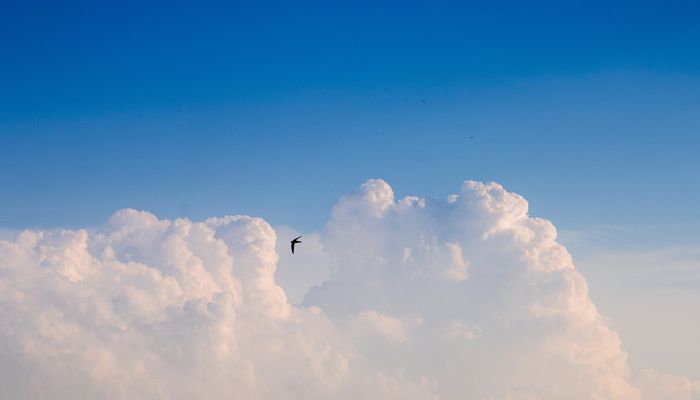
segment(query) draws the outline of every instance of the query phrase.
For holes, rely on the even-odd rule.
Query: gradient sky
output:
[[[83,1],[40,2],[5,0],[0,3],[0,238],[22,228],[97,227],[117,209],[128,207],[149,211],[162,218],[185,216],[194,219],[237,213],[263,217],[288,235],[319,230],[328,219],[333,203],[369,178],[385,178],[400,197],[415,194],[443,198],[458,191],[463,180],[497,181],[530,201],[530,214],[552,220],[591,288],[591,296],[620,335],[634,368],[650,365],[700,380],[700,322],[694,317],[700,297],[700,179],[700,2],[469,2],[259,2],[121,2],[113,4]]]
[[[145,208],[163,217],[188,216],[196,218],[233,212],[262,215],[272,222],[309,230],[321,227],[337,197],[371,176],[387,179],[400,195],[418,193],[442,198],[454,192],[463,179],[494,180],[530,199],[533,215],[548,217],[563,228],[603,224],[672,224],[700,220],[698,174],[700,83],[700,7],[687,2],[656,4],[539,2],[535,4],[426,2],[251,4],[124,2],[116,6],[71,1],[38,3],[6,1],[0,6],[0,183],[0,227],[100,225],[117,207]]]

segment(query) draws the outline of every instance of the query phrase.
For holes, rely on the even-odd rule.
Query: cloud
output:
[[[384,181],[369,181],[355,194],[344,198],[337,204],[322,236],[325,249],[338,258],[338,268],[328,281],[310,291],[303,304],[321,307],[334,319],[342,318],[370,309],[398,319],[420,318],[424,323],[409,336],[413,352],[375,352],[375,361],[389,369],[400,364],[410,376],[435,376],[441,394],[450,399],[464,395],[473,398],[526,398],[530,396],[561,396],[571,399],[609,398],[624,399],[639,398],[639,392],[629,383],[626,359],[617,334],[610,329],[590,299],[585,279],[574,268],[570,255],[556,240],[556,231],[549,221],[528,217],[526,200],[494,183],[465,182],[461,193],[443,201],[410,198],[395,201],[390,187]],[[473,340],[464,341],[444,340],[450,336],[474,336]],[[479,326],[479,335],[466,333],[469,326]],[[456,266],[462,273],[455,279]],[[416,353],[425,358],[415,361]]]
[[[663,400],[667,399],[682,400],[695,400],[700,398],[700,380],[694,381],[684,377],[669,375],[653,369],[644,369],[638,373],[635,380],[644,393],[645,400]]]
[[[285,242],[265,220],[243,216],[229,216],[196,222],[185,219],[163,220],[143,211],[120,210],[99,230],[50,231],[27,230],[0,245],[0,398],[229,398],[526,399],[636,399],[677,382],[648,373],[631,381],[621,341],[590,300],[585,279],[577,272],[566,249],[556,241],[556,230],[549,221],[529,217],[527,201],[494,183],[465,182],[460,193],[442,201],[410,197],[396,200],[388,183],[372,179],[338,202],[323,232],[310,235],[300,250],[308,264],[301,283],[294,283],[291,257],[277,252]],[[297,307],[277,281],[282,281],[300,297],[304,288],[314,284]]]
[[[373,310],[367,310],[359,313],[352,321],[352,327],[357,336],[375,335],[386,339],[389,341],[402,344],[408,344],[408,334],[409,325],[420,325],[420,319],[411,324],[396,318],[388,316]]]
[[[473,339],[480,333],[480,328],[471,328],[466,326],[464,322],[458,319],[456,319],[451,322],[451,324],[447,334],[449,338],[456,339]]]

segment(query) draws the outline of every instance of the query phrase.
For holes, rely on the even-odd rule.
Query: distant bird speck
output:
[[[291,241],[291,251],[294,255],[295,244],[300,243],[302,243],[302,241],[298,240],[303,236],[299,236]]]
[[[423,103],[426,103],[426,100],[425,99],[421,99],[422,104]]]
[[[476,139],[476,137],[474,136],[469,136],[469,139]]]

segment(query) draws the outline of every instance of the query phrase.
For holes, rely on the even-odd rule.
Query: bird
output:
[[[473,136],[469,136],[469,139],[474,139],[477,137]]]
[[[425,99],[421,99],[421,102],[425,104],[426,102],[426,100]]]
[[[291,250],[294,255],[294,252],[295,244],[300,243],[302,243],[302,241],[298,240],[303,236],[299,236],[291,241]]]

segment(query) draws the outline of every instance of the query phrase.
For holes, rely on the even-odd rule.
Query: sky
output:
[[[689,317],[700,300],[700,188],[697,177],[700,173],[700,5],[689,2],[375,2],[147,2],[124,1],[116,5],[83,1],[32,2],[8,0],[0,4],[0,239],[19,243],[16,234],[27,227],[40,232],[87,229],[90,252],[117,209],[145,210],[165,222],[181,217],[196,221],[237,214],[261,217],[274,228],[282,245],[291,234],[309,234],[313,257],[300,264],[278,247],[277,282],[287,293],[290,303],[300,307],[309,288],[330,279],[358,296],[341,270],[356,259],[334,248],[333,223],[338,231],[363,232],[368,228],[337,222],[339,205],[369,179],[383,179],[398,199],[414,195],[443,204],[449,195],[463,193],[463,181],[495,182],[527,199],[530,216],[550,219],[590,290],[590,297],[628,354],[631,374],[642,371],[647,380],[678,382],[662,374],[700,382],[699,319]],[[355,313],[355,323],[329,313],[334,325],[387,323],[402,332],[417,320],[369,305]],[[444,232],[425,257],[441,257],[470,247]],[[323,293],[304,307],[333,304]],[[424,218],[445,223],[439,211]],[[114,250],[121,263],[131,253]],[[297,265],[297,278],[284,265]],[[258,357],[240,357],[255,365]],[[393,247],[375,250],[392,255]],[[125,226],[141,230],[131,219]],[[340,341],[357,345],[357,337]],[[402,235],[387,228],[386,235]]]
[[[698,173],[699,123],[695,113],[700,99],[697,6],[684,2],[659,5],[540,2],[534,5],[354,2],[350,4],[300,3],[294,5],[225,3],[181,4],[126,2],[114,7],[86,2],[31,3],[2,2],[0,84],[1,184],[6,190],[0,204],[0,225],[8,227],[97,225],[119,207],[144,208],[168,217],[187,215],[198,218],[234,210],[306,229],[321,227],[335,198],[369,177],[388,178],[401,194],[418,192],[442,199],[463,179],[496,180],[532,200],[534,212],[566,226],[700,221],[698,187],[691,182]]]

